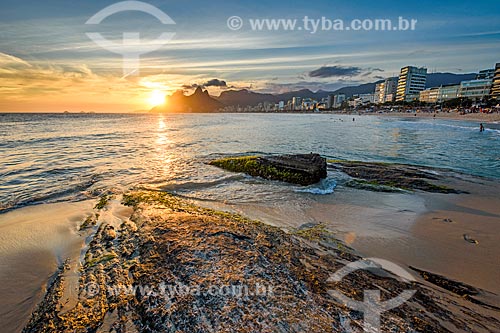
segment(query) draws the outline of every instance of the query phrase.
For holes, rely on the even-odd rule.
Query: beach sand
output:
[[[0,320],[3,332],[19,332],[26,323],[35,307],[43,297],[48,282],[56,272],[58,266],[68,258],[77,259],[85,241],[77,234],[77,227],[86,216],[92,212],[93,200],[74,203],[62,203],[48,204],[26,207],[11,211],[0,215]]]

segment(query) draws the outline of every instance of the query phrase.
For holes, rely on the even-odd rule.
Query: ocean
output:
[[[65,201],[78,201],[108,192],[123,192],[133,187],[159,188],[197,199],[251,202],[285,197],[289,195],[333,194],[339,175],[330,174],[328,179],[317,186],[306,188],[277,183],[269,184],[237,174],[231,174],[204,164],[210,159],[224,155],[247,154],[318,153],[328,158],[405,163],[450,169],[467,174],[500,179],[500,124],[489,125],[485,133],[479,133],[479,123],[450,120],[364,116],[348,116],[329,114],[53,114],[27,114],[0,114],[0,211],[34,204]]]

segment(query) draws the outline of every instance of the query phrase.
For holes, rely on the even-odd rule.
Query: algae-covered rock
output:
[[[327,167],[326,160],[319,155],[310,153],[312,154],[283,155],[279,156],[252,156],[234,157],[219,159],[210,162],[209,164],[234,172],[243,172],[255,177],[261,177],[266,179],[282,181],[305,186],[317,183],[327,176]]]
[[[395,192],[399,189],[412,191],[417,190],[436,193],[462,193],[461,191],[441,185],[433,183],[440,179],[437,174],[425,171],[420,167],[408,165],[372,162],[333,160],[327,161],[335,168],[339,169],[354,179],[346,184],[347,186],[382,192]]]
[[[404,304],[382,314],[380,323],[381,332],[457,332],[477,332],[476,327],[483,327],[485,332],[499,332],[500,322],[495,317],[497,309],[479,302],[474,296],[482,291],[413,269],[426,280],[426,286],[416,282],[411,283],[392,278],[389,273],[359,269],[347,275],[340,281],[332,281],[330,277],[348,264],[362,260],[338,240],[323,224],[307,223],[291,234],[279,229],[237,214],[208,209],[168,193],[153,191],[135,191],[124,195],[122,203],[133,208],[130,221],[115,229],[116,237],[113,241],[106,241],[108,225],[100,224],[88,245],[80,273],[76,305],[63,304],[62,293],[67,292],[62,268],[24,329],[24,333],[93,332],[243,332],[359,332],[363,329],[360,316],[330,294],[333,289],[354,300],[362,302],[366,290],[380,290],[384,299],[392,299],[405,290],[416,290],[415,295]]]

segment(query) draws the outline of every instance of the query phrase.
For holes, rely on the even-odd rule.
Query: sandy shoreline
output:
[[[43,298],[47,282],[56,272],[58,265],[68,257],[77,258],[85,241],[77,233],[77,227],[84,216],[92,209],[93,201],[83,201],[75,203],[58,203],[24,207],[0,214],[0,321],[5,332],[18,332],[22,329],[36,305]]]

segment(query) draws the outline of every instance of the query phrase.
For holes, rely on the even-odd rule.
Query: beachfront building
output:
[[[453,84],[449,85],[444,85],[440,87],[439,91],[438,102],[441,102],[450,100],[455,99],[458,97],[458,93],[460,88],[460,84]]]
[[[334,104],[334,96],[335,95],[331,94],[329,96],[328,94],[327,101],[327,107],[328,109],[332,109]]]
[[[274,104],[268,101],[265,101],[263,104],[264,111],[269,112],[273,110],[274,108]]]
[[[375,94],[371,93],[373,94],[364,94],[354,95],[351,101],[349,101],[349,105],[353,107],[359,107],[370,103],[374,103],[374,98]]]
[[[495,74],[495,69],[487,69],[485,70],[481,70],[476,76],[476,80],[493,79]]]
[[[421,102],[428,103],[437,103],[439,98],[440,92],[440,87],[433,87],[435,88],[431,88],[421,91],[419,94],[419,99]]]
[[[360,94],[358,95],[358,99],[360,99],[363,104],[372,103],[373,103],[375,96],[374,94]]]
[[[425,89],[427,74],[427,68],[419,68],[412,66],[407,66],[402,68],[399,77],[396,95],[396,101],[412,101],[419,98],[419,93]]]
[[[345,100],[346,102],[346,95],[344,94],[338,94],[334,96],[333,102],[333,106],[334,108],[338,108],[341,107],[344,102]]]
[[[490,95],[492,84],[492,79],[485,79],[483,80],[476,80],[462,81],[459,88],[458,97],[461,98],[465,98],[473,100],[479,100]]]
[[[302,102],[302,110],[309,111],[314,109],[316,104],[316,101],[310,98],[304,98]]]
[[[335,95],[331,94],[333,95],[329,95],[327,101],[327,106],[329,109],[334,108],[338,108],[342,106],[342,104],[346,99],[346,95],[344,94],[339,94]]]
[[[385,97],[384,90],[384,83],[386,82],[380,82],[382,83],[378,83],[375,85],[374,98],[374,103],[379,104],[383,103],[384,97]]]
[[[393,102],[396,94],[397,88],[397,83],[395,79],[393,78],[389,78],[380,83],[376,84],[374,96],[374,103],[379,104],[385,103],[388,102]]]
[[[292,109],[295,110],[302,110],[302,98],[300,97],[293,97],[292,100]]]
[[[492,82],[492,86],[490,94],[492,98],[494,98],[498,100],[500,100],[500,63],[497,63],[496,65],[494,78],[493,78]]]

